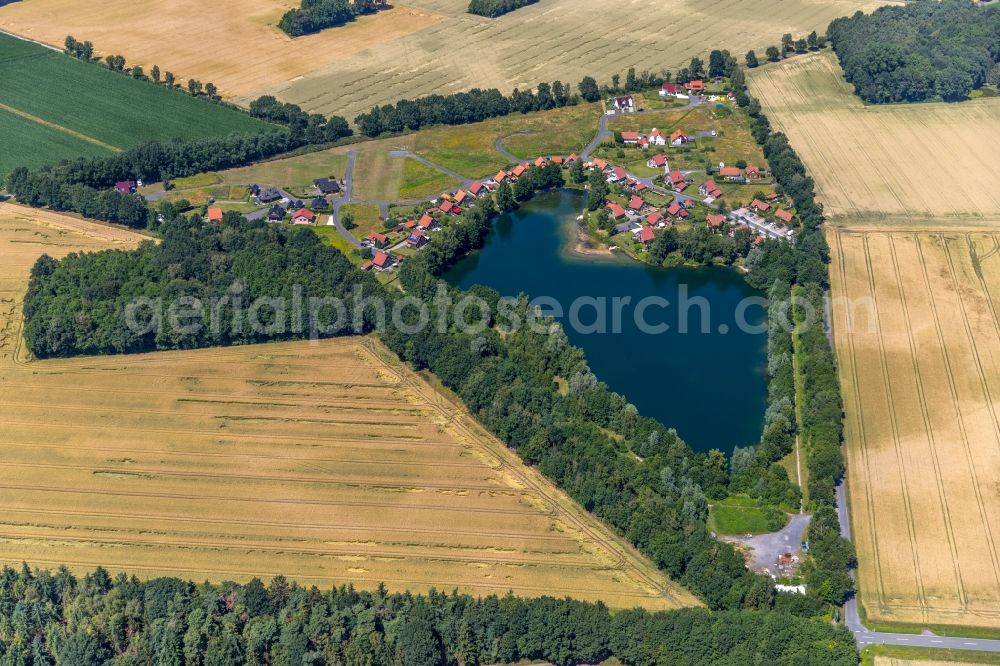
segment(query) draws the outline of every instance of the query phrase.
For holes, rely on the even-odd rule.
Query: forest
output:
[[[468,13],[493,18],[513,11],[524,6],[536,3],[539,0],[471,0],[468,9]]]
[[[34,570],[25,567],[0,569],[0,666],[181,666],[299,665],[320,666],[463,666],[543,660],[558,665],[595,663],[613,656],[628,665],[679,664],[733,666],[756,663],[852,666],[857,662],[852,637],[846,630],[785,614],[742,611],[711,613],[701,608],[652,613],[640,610],[612,612],[602,605],[555,598],[522,599],[511,596],[479,598],[433,591],[425,595],[391,593],[383,587],[364,593],[348,585],[329,590],[301,587],[278,576],[266,584],[256,578],[244,584],[229,582],[214,586],[165,577],[144,581],[99,569],[78,578],[66,569]]]
[[[868,16],[860,12],[833,21],[828,28],[828,35],[841,63],[847,81],[853,84],[857,95],[868,103],[914,102],[937,98],[952,102],[966,99],[971,92],[989,82],[996,86],[1000,81],[1000,11],[996,4],[984,5],[968,0],[944,0],[940,2],[913,2],[898,6],[882,7]]]
[[[385,5],[381,0],[327,0],[302,0],[300,8],[290,10],[283,15],[277,26],[292,38],[318,32],[328,28],[340,26],[355,20],[358,15],[375,13]]]

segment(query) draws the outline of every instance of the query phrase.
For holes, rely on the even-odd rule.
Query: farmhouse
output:
[[[699,193],[703,196],[717,198],[722,196],[722,192],[713,179],[707,179],[699,188]]]
[[[301,208],[292,215],[292,220],[293,224],[313,224],[316,219],[315,213],[305,208]]]
[[[691,93],[695,94],[703,92],[705,88],[703,80],[695,80],[688,82],[685,86],[686,90]]]
[[[534,166],[540,168],[546,166],[548,160],[543,156],[538,156],[534,162]]]
[[[683,85],[672,83],[664,83],[661,88],[659,95],[662,97],[672,97],[685,99],[689,98]]]
[[[125,180],[116,182],[115,187],[116,191],[122,194],[131,194],[136,192],[137,186],[136,181],[130,180]]]
[[[463,190],[459,190],[455,195],[453,200],[455,204],[463,204],[467,198],[471,198],[470,197],[467,192]]]
[[[677,129],[671,134],[670,138],[670,142],[672,146],[680,146],[689,143],[689,138],[681,129]]]
[[[617,110],[625,112],[631,112],[635,111],[634,98],[630,95],[625,96],[616,97],[614,101],[614,105]]]
[[[221,208],[215,207],[210,207],[207,212],[207,218],[209,222],[221,222],[223,218],[223,212]]]
[[[734,166],[722,166],[719,170],[719,176],[724,179],[730,181],[739,181],[743,180],[743,174],[741,168]]]
[[[599,158],[595,158],[591,164],[591,168],[596,169],[603,171],[607,170],[609,164],[604,160]]]
[[[635,145],[639,142],[640,136],[638,132],[630,131],[628,132],[622,132],[621,135],[623,143],[627,145]]]
[[[461,208],[460,208],[449,201],[443,201],[439,207],[441,211],[447,214],[457,215],[461,213]]]
[[[338,182],[329,178],[321,178],[313,181],[315,188],[323,195],[328,195],[340,193],[341,188]]]

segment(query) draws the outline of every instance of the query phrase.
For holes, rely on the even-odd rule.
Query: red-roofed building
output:
[[[751,204],[751,208],[758,212],[767,212],[770,208],[770,204],[759,200],[758,199],[754,199]]]
[[[122,194],[128,194],[135,193],[137,188],[137,182],[132,180],[116,181],[115,188],[116,191]]]
[[[313,224],[316,219],[316,214],[307,209],[303,208],[296,211],[292,216],[292,220],[293,224]]]
[[[470,185],[469,189],[469,193],[473,196],[477,198],[481,196],[485,193],[485,188],[480,181],[475,181]]]
[[[567,157],[564,163],[568,166],[580,160],[576,153],[573,153]]]
[[[647,149],[650,143],[648,138],[644,136],[639,138],[638,147],[642,149]]]
[[[409,236],[406,241],[406,244],[410,247],[417,249],[421,248],[429,242],[429,239],[423,231],[416,229]]]
[[[642,192],[649,188],[642,182],[640,181],[636,181],[634,187],[634,191],[637,192]]]
[[[667,166],[667,161],[666,156],[661,154],[657,154],[650,157],[647,161],[647,166],[651,168],[663,168]]]
[[[528,167],[523,164],[519,164],[512,170],[511,174],[515,179],[520,177],[526,171]]]
[[[424,214],[416,225],[417,228],[426,231],[431,231],[439,229],[441,225],[434,218],[427,214]]]
[[[558,165],[563,165],[565,161],[563,157],[561,156],[553,156],[550,161]]]
[[[685,84],[685,88],[690,92],[694,93],[698,93],[703,92],[705,88],[703,80],[695,80],[689,82]]]
[[[645,219],[646,222],[652,226],[655,226],[663,222],[663,216],[659,211],[655,211],[649,214]]]
[[[685,178],[681,172],[676,169],[669,174],[670,183],[674,189],[679,191],[685,189],[687,185]]]
[[[378,270],[384,271],[392,269],[397,263],[395,258],[391,254],[377,250],[374,254],[372,261],[373,266]]]
[[[207,217],[208,221],[213,222],[221,222],[223,218],[223,212],[221,208],[215,207],[210,207],[207,212]]]
[[[640,197],[636,195],[632,195],[630,199],[628,204],[628,208],[637,211],[641,209],[645,204],[644,200]]]
[[[718,214],[710,214],[706,216],[706,221],[709,228],[714,229],[721,229],[724,224],[726,219],[724,215]]]
[[[448,201],[444,201],[440,206],[441,211],[447,214],[458,214],[454,212],[457,208],[452,202]]]
[[[495,175],[493,179],[495,183],[500,184],[505,181],[509,177],[505,171],[500,171]]]
[[[790,212],[779,208],[774,212],[774,217],[786,223],[791,223],[793,219],[794,215]]]
[[[630,131],[621,133],[622,140],[625,144],[629,144],[633,145],[638,143],[640,136],[638,132]]]
[[[618,204],[614,202],[608,202],[607,207],[609,210],[610,214],[613,219],[618,219],[626,215],[626,211]]]
[[[388,245],[389,241],[388,237],[386,235],[376,232],[372,232],[366,239],[371,246],[378,248],[383,248]]]
[[[742,170],[735,166],[724,166],[719,169],[719,175],[720,177],[730,181],[738,181],[743,179]]]
[[[672,146],[680,146],[685,144],[689,142],[689,138],[681,129],[677,129],[671,134],[670,138],[670,142]]]
[[[745,178],[749,181],[755,181],[761,179],[761,172],[760,168],[756,166],[748,165],[745,169]]]
[[[649,226],[642,226],[639,232],[638,238],[641,243],[645,244],[654,240],[655,236],[653,229]]]
[[[672,97],[677,97],[686,98],[685,89],[682,85],[674,83],[663,83],[660,93],[660,96],[665,97],[669,96]]]
[[[419,223],[415,220],[409,220],[403,225],[405,229],[411,230],[417,227]]]
[[[708,179],[698,188],[701,195],[708,197],[710,196],[714,198],[722,197],[722,192],[713,179]]]
[[[545,157],[541,156],[539,156],[534,162],[534,166],[539,167],[543,167],[546,165],[547,161]]]
[[[459,190],[454,197],[454,202],[457,204],[461,204],[467,200],[470,196],[467,192],[463,190]]]
[[[370,261],[365,261],[361,266],[361,270],[365,271],[369,270],[374,266],[373,262],[369,260]]]
[[[667,214],[674,217],[678,216],[683,209],[676,201],[670,203],[666,210]]]
[[[593,167],[598,169],[602,171],[606,170],[608,167],[608,163],[604,160],[599,158],[595,158],[592,163]]]
[[[777,192],[772,192],[767,195],[767,200],[772,202],[777,200],[781,197],[780,196]]]
[[[617,182],[626,179],[626,173],[624,168],[620,167],[613,167],[612,172],[610,180],[613,182]]]
[[[667,138],[657,128],[653,128],[649,136],[649,143],[653,145],[657,145],[661,146],[666,145]]]

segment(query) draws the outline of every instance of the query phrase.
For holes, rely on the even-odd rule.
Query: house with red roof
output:
[[[681,191],[686,188],[687,184],[685,177],[679,170],[670,171],[669,177],[671,185],[675,190]]]
[[[604,160],[599,158],[595,158],[592,163],[592,167],[600,170],[605,171],[608,167],[608,163]]]
[[[317,215],[310,210],[302,208],[292,214],[292,223],[297,225],[308,224],[314,224]]]
[[[661,225],[664,219],[662,215],[659,211],[655,211],[646,216],[645,220],[649,225],[654,226]]]
[[[553,163],[557,164],[561,166],[563,165],[565,161],[563,157],[561,156],[552,156],[550,160]]]
[[[790,212],[780,208],[774,212],[774,217],[788,224],[792,222],[794,215]]]
[[[613,167],[611,175],[609,178],[609,182],[618,182],[626,179],[626,173],[623,167]]]
[[[118,193],[127,194],[135,193],[137,188],[137,182],[133,180],[123,180],[115,183],[115,189]]]
[[[767,212],[770,208],[770,203],[763,202],[758,199],[754,199],[752,202],[750,207],[757,212]]]
[[[629,131],[625,132],[622,132],[621,135],[623,143],[630,145],[634,145],[638,143],[640,139],[640,133],[633,131]]]
[[[471,198],[469,194],[463,190],[459,190],[455,195],[453,200],[455,204],[461,204],[466,201],[467,198]]]
[[[706,223],[710,229],[721,229],[726,221],[725,215],[719,214],[708,214],[706,217]]]
[[[426,245],[429,241],[429,239],[425,233],[419,229],[415,229],[409,236],[405,242],[410,247],[416,249],[420,249]]]
[[[632,195],[628,203],[628,208],[632,210],[637,211],[641,210],[645,205],[645,201],[640,197],[636,195]]]
[[[209,222],[221,222],[223,218],[223,212],[221,208],[216,207],[208,208],[207,214],[207,218]]]
[[[523,164],[518,164],[511,172],[511,176],[515,179],[519,178],[526,171],[528,167]]]
[[[676,147],[689,143],[689,138],[681,129],[677,129],[672,133],[670,137],[670,141],[671,145]]]
[[[565,161],[565,165],[568,166],[580,160],[576,153],[573,153],[567,157]]]
[[[612,218],[613,219],[618,219],[626,215],[625,209],[615,202],[608,202],[607,207]]]
[[[664,83],[661,88],[659,95],[662,97],[671,97],[687,99],[686,89],[681,84],[671,83]]]
[[[653,145],[663,146],[666,145],[666,137],[657,128],[653,128],[649,136],[649,143]]]
[[[469,188],[469,193],[474,197],[478,198],[486,193],[486,189],[483,184],[479,181],[474,181]]]
[[[747,181],[754,181],[759,180],[762,176],[760,168],[756,166],[748,165],[745,169],[744,174]]]
[[[717,198],[723,194],[713,179],[707,179],[699,188],[699,193],[703,196]]]
[[[633,187],[634,191],[638,193],[644,192],[648,188],[644,183],[640,181],[636,181]]]
[[[692,93],[700,93],[704,91],[705,87],[703,80],[695,80],[688,82],[685,86],[686,90]]]
[[[389,242],[389,238],[385,235],[377,232],[371,232],[366,239],[367,244],[373,247],[379,248],[383,248],[387,246]]]
[[[444,201],[439,207],[441,211],[447,214],[459,214],[455,212],[457,208],[452,202],[448,201]]]
[[[665,168],[667,165],[667,160],[666,156],[661,154],[657,154],[650,157],[647,161],[647,166],[651,168]]]
[[[778,200],[779,199],[781,195],[776,192],[771,192],[766,197],[769,202],[773,202]]]
[[[743,174],[741,168],[734,166],[724,166],[719,169],[719,176],[724,179],[730,181],[738,181],[743,180]]]
[[[502,183],[508,179],[508,174],[502,170],[496,174],[493,178],[494,183],[498,184],[498,185]]]
[[[534,161],[534,166],[539,167],[539,168],[544,167],[547,163],[546,157],[540,156]]]
[[[648,137],[644,136],[641,136],[638,142],[638,147],[642,149],[647,149],[650,144]]]
[[[642,226],[639,232],[638,236],[638,240],[643,244],[649,243],[655,239],[655,235],[653,229],[649,226]]]
[[[388,271],[395,267],[397,261],[391,254],[378,250],[374,254],[372,261],[372,265],[376,270],[383,271]]]
[[[417,228],[424,231],[432,231],[440,229],[441,227],[440,223],[428,214],[424,214],[416,224]]]
[[[688,210],[676,201],[670,203],[666,210],[667,214],[673,217],[687,218],[689,214]]]

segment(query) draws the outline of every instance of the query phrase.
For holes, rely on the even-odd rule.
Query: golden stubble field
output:
[[[61,46],[67,33],[93,42],[101,54],[118,53],[148,69],[154,63],[181,76],[214,82],[223,93],[243,102],[268,92],[311,110],[353,117],[372,106],[435,93],[445,94],[477,87],[497,87],[504,91],[559,79],[574,86],[585,74],[606,81],[631,67],[653,71],[678,68],[695,55],[706,55],[711,48],[731,48],[741,59],[746,50],[778,43],[783,32],[804,35],[814,29],[822,33],[832,19],[885,4],[878,0],[788,0],[763,4],[738,0],[668,0],[664,2],[629,0],[611,5],[600,0],[546,0],[493,20],[467,14],[468,0],[405,0],[392,10],[319,34],[291,40],[275,27],[281,15],[296,0],[260,0],[251,7],[236,0],[205,3],[194,0],[152,0],[139,7],[125,0],[104,0],[98,5],[71,0],[33,0],[0,8],[0,29]]]
[[[817,196],[830,217],[846,216],[851,221],[867,222],[880,219],[935,225],[982,220],[1000,222],[1000,190],[997,186],[996,159],[1000,152],[1000,98],[986,98],[954,104],[934,103],[865,106],[845,80],[833,51],[792,58],[749,71],[749,84],[775,128],[786,133],[817,184]]]
[[[1000,628],[1000,233],[986,225],[928,231],[919,226],[886,228],[876,224],[831,228],[828,233],[834,259],[831,266],[835,339],[845,400],[849,498],[853,539],[858,550],[860,599],[870,621]]]
[[[163,575],[217,581],[284,574],[303,583],[325,586],[350,582],[367,590],[384,581],[393,590],[457,589],[475,594],[565,595],[621,607],[667,608],[698,603],[478,426],[469,416],[369,337],[128,356],[36,361],[28,358],[21,341],[19,310],[29,268],[42,252],[59,257],[73,251],[133,247],[140,238],[130,232],[5,204],[0,208],[0,439],[0,561],[88,570],[99,565],[148,577]]]

